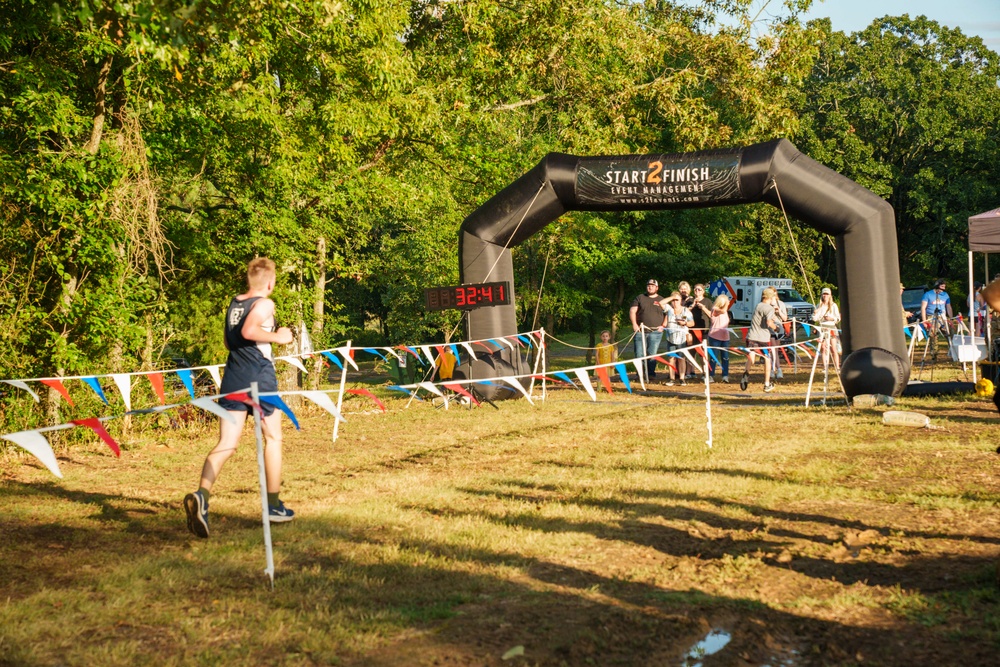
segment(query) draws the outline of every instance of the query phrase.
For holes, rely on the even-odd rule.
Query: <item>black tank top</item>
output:
[[[225,393],[249,388],[251,382],[258,381],[260,392],[277,391],[277,384],[270,343],[260,343],[246,339],[242,334],[243,325],[253,306],[262,297],[252,297],[241,301],[234,297],[227,310],[225,325],[225,339],[229,352],[220,392]]]

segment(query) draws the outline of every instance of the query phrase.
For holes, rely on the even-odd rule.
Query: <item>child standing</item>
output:
[[[596,362],[598,365],[609,364],[617,361],[617,347],[610,342],[611,333],[607,330],[603,330],[600,334],[600,342],[596,348]]]

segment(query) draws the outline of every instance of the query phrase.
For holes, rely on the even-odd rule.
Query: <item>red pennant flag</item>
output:
[[[745,340],[748,334],[748,328],[744,327],[740,329],[742,334],[743,339]]]
[[[792,323],[790,322],[785,322],[783,323],[785,334],[786,335],[791,335],[791,329]]]
[[[609,394],[613,394],[612,388],[607,367],[597,367],[595,371],[600,380],[602,385]]]
[[[563,384],[570,386],[572,385],[564,380],[555,377],[550,377],[546,375],[538,374],[530,376],[537,380],[546,380]]]
[[[54,389],[66,399],[70,406],[74,406],[74,403],[62,382],[58,380],[47,380],[41,380],[42,383]]]
[[[226,398],[235,401],[246,403],[258,411],[263,415],[263,409],[258,403],[254,402],[248,394],[244,392],[236,392],[223,396]]]
[[[94,417],[85,419],[70,421],[75,425],[88,427],[105,442],[116,456],[120,458],[120,449],[117,443],[109,434],[98,419],[99,418]]]
[[[417,359],[420,360],[420,356],[415,352],[408,347],[403,345],[397,346],[397,348],[398,349],[405,351],[413,356]]]
[[[655,356],[654,359],[659,362],[671,368],[677,373],[677,368],[674,363],[661,356]]]
[[[701,347],[694,347],[695,351],[703,358],[707,358],[704,349]]]
[[[694,336],[698,341],[698,342],[702,342],[703,338],[702,330],[698,329],[693,329],[691,330]]]
[[[474,344],[479,345],[483,347],[491,354],[495,352],[496,351],[483,343],[479,341],[475,341]]]
[[[435,345],[434,347],[440,357],[444,357],[445,353],[444,348],[442,345]]]
[[[152,385],[161,405],[165,405],[165,397],[162,373],[149,373],[147,376]]]
[[[792,363],[789,357],[785,348],[780,348],[782,354],[785,359],[786,363],[790,364]]]
[[[387,411],[383,403],[373,394],[369,391],[365,389],[348,389],[347,392],[352,394],[359,395],[367,396],[373,400],[384,413]]]
[[[467,397],[477,406],[481,405],[476,398],[464,388],[460,384],[454,383],[444,383],[443,386],[463,396]]]

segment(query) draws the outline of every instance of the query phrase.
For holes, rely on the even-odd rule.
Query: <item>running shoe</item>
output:
[[[183,502],[187,517],[187,526],[190,532],[201,538],[208,538],[209,534],[208,519],[208,503],[200,490],[193,493],[187,494],[184,498]]]
[[[766,384],[763,387],[764,392],[769,393],[775,390],[775,383],[771,382]]]
[[[726,376],[722,376],[722,382],[727,384],[731,383],[730,382],[729,376],[725,375]]]
[[[283,502],[279,500],[277,506],[269,506],[269,521],[272,523],[276,523],[287,522],[293,520],[295,514],[293,510],[285,507]]]

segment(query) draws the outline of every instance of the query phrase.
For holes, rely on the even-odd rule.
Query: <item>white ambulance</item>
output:
[[[710,294],[713,298],[722,293],[727,293],[730,298],[730,319],[735,322],[749,322],[756,307],[760,302],[763,290],[767,287],[774,287],[777,291],[778,297],[785,305],[790,319],[794,318],[800,322],[811,323],[815,307],[806,301],[793,287],[791,279],[760,277],[725,277],[710,283]]]

